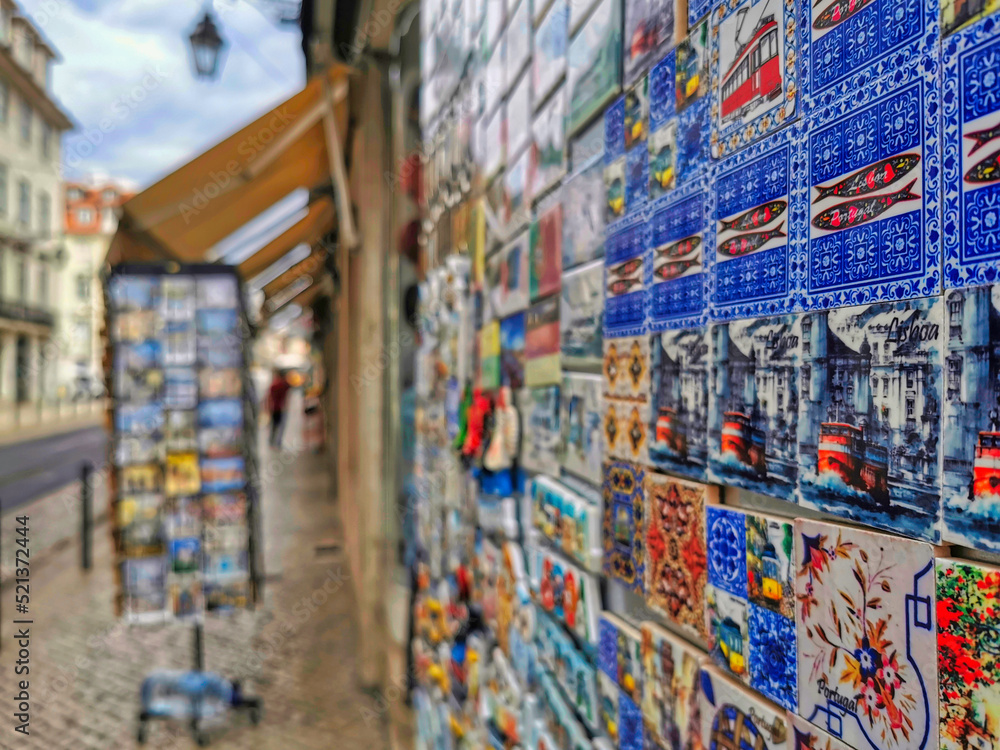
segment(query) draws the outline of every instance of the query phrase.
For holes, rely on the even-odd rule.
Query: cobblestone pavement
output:
[[[324,748],[376,750],[387,747],[386,708],[356,686],[354,600],[347,561],[338,550],[318,549],[341,539],[336,505],[330,498],[324,457],[288,452],[263,461],[265,478],[263,513],[265,570],[268,577],[263,604],[255,611],[207,620],[205,630],[206,669],[243,680],[246,692],[263,698],[264,714],[260,726],[252,727],[245,716],[230,714],[212,734],[212,748]],[[52,553],[31,578],[31,737],[13,733],[12,701],[13,661],[12,588],[4,587],[0,645],[0,748],[95,749],[134,747],[139,686],[144,675],[155,668],[188,669],[192,663],[192,630],[184,624],[128,628],[113,618],[110,540],[106,525],[97,530],[93,570],[86,574],[79,570],[79,549],[75,542]],[[181,724],[156,723],[151,728],[147,748],[187,748],[196,746]],[[105,505],[103,494],[96,495],[95,506]],[[5,526],[3,542],[9,543],[10,533]]]

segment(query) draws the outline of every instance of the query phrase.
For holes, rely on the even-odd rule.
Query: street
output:
[[[107,434],[102,426],[92,426],[70,432],[46,436],[38,439],[0,446],[0,509],[7,510],[53,492],[79,478],[83,461],[91,461],[96,468],[102,466],[107,461]]]

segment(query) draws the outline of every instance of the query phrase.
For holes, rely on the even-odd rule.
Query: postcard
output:
[[[200,480],[198,464],[198,455],[194,453],[182,453],[178,454],[168,454],[166,458],[166,495],[171,496],[188,495],[197,494],[200,490]]]
[[[246,549],[240,551],[218,552],[206,553],[205,558],[205,565],[204,569],[205,575],[215,577],[236,574],[246,574],[248,570],[248,562]]]
[[[532,76],[535,100],[539,103],[543,102],[559,82],[565,77],[567,68],[568,26],[569,4],[568,0],[555,0],[549,11],[536,29],[534,39],[534,57],[532,67]]]
[[[532,223],[530,230],[530,286],[530,296],[533,301],[559,291],[561,273],[562,203],[556,203],[539,213],[538,219]]]
[[[242,455],[243,449],[242,432],[242,426],[230,427],[202,428],[198,434],[199,451],[205,456],[213,458]]]
[[[170,571],[174,573],[191,573],[199,570],[201,561],[201,540],[197,537],[170,538],[168,545],[170,565]]]
[[[559,383],[561,376],[559,356],[560,348],[559,313],[559,296],[553,295],[538,302],[528,309],[526,316],[525,373],[526,384],[532,387]]]
[[[195,277],[185,276],[165,276],[161,284],[161,315],[166,320],[191,320],[195,317],[196,300]]]
[[[114,393],[121,404],[138,404],[158,400],[162,395],[164,380],[164,374],[162,369],[124,369],[115,371],[113,377]]]
[[[219,582],[209,581],[204,582],[206,610],[210,612],[215,611],[228,611],[247,607],[249,600],[249,583],[245,580]]]
[[[596,8],[583,23],[580,29],[570,41],[568,53],[568,85],[569,99],[567,129],[570,134],[575,133],[601,111],[604,107],[621,89],[620,64],[622,53],[621,3],[614,0],[600,0]],[[578,3],[571,3],[571,26],[573,9]]]
[[[119,313],[113,316],[112,335],[112,340],[116,342],[139,342],[149,339],[154,339],[158,338],[161,322],[155,310],[144,309]]]
[[[560,303],[560,351],[563,370],[583,370],[600,372],[603,356],[604,299],[604,266],[599,260],[574,269],[563,276]]]
[[[605,211],[604,207],[605,193],[603,163],[599,157],[572,176],[565,182],[562,190],[563,212],[562,267],[566,269],[601,257],[604,252]]]
[[[163,354],[160,342],[154,339],[149,339],[139,342],[121,342],[115,348],[115,371],[130,370],[142,370],[161,367],[163,363]]]
[[[115,511],[121,554],[128,557],[141,557],[164,554],[165,539],[163,531],[163,497],[155,492],[123,496],[115,505]]]
[[[120,466],[141,463],[153,463],[163,460],[163,446],[160,440],[150,435],[133,436],[129,435],[120,435],[116,437],[115,452],[115,465]]]
[[[212,369],[204,368],[199,373],[199,391],[201,399],[221,399],[240,398],[242,394],[242,383],[240,370],[236,368]]]
[[[181,618],[193,616],[202,611],[203,605],[201,586],[201,582],[197,575],[186,575],[173,577],[168,588],[172,611],[175,617]]]
[[[119,495],[126,495],[146,493],[158,493],[163,491],[163,479],[161,466],[157,464],[145,464],[122,467],[119,471]]]
[[[158,301],[160,292],[160,280],[158,276],[113,275],[109,282],[110,295],[113,308],[119,313],[137,310],[155,310]]]
[[[171,411],[166,413],[166,421],[164,431],[164,442],[166,451],[182,452],[197,450],[197,412],[192,411]]]
[[[168,367],[165,371],[164,406],[170,410],[194,409],[198,401],[198,385],[195,373],[192,369],[184,367]]]
[[[157,557],[134,558],[127,559],[122,562],[121,573],[123,587],[127,593],[136,594],[163,591],[167,570],[167,561],[165,556],[155,556]]]
[[[211,275],[197,277],[197,300],[199,309],[214,308],[237,308],[239,304],[239,291],[236,276]]]
[[[196,537],[201,535],[202,523],[202,500],[196,496],[179,496],[167,498],[164,507],[164,522],[167,534],[172,538],[185,537]]]
[[[246,496],[242,493],[231,493],[227,494],[208,494],[203,497],[202,506],[205,522],[216,525],[229,524],[244,524],[247,519],[247,505]]]
[[[189,320],[167,320],[164,325],[164,335],[163,360],[166,365],[175,365],[188,366],[194,364],[196,357],[197,342],[194,323]]]
[[[201,479],[202,491],[212,493],[229,492],[244,489],[245,485],[244,461],[243,457],[230,457],[228,458],[207,458],[201,460]]]
[[[501,378],[502,384],[517,390],[524,386],[525,348],[525,313],[521,312],[500,321],[500,352]]]
[[[219,427],[241,427],[244,421],[242,401],[235,399],[221,399],[209,401],[202,401],[198,406],[198,425],[201,429]]]
[[[538,198],[564,175],[566,170],[566,138],[565,133],[566,89],[561,87],[537,113],[531,127],[532,142],[529,178],[530,192],[534,199]]]

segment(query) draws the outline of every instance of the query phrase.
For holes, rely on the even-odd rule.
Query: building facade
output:
[[[61,235],[63,218],[60,159],[61,134],[73,126],[69,118],[51,94],[51,65],[59,59],[57,53],[11,0],[0,0],[0,409],[55,396],[59,350],[54,302],[58,287],[57,276],[66,257]]]
[[[60,289],[57,306],[58,324],[62,349],[58,371],[58,390],[68,398],[83,399],[97,395],[101,391],[102,373],[100,335],[104,312],[103,297],[99,275],[117,226],[117,209],[135,193],[130,187],[105,176],[95,176],[86,181],[65,183],[65,261],[59,277]]]

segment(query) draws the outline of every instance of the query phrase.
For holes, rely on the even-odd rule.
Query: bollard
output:
[[[81,535],[82,569],[90,571],[92,564],[92,533],[93,529],[92,508],[92,463],[86,460],[82,465],[81,476],[81,494],[82,514]]]

